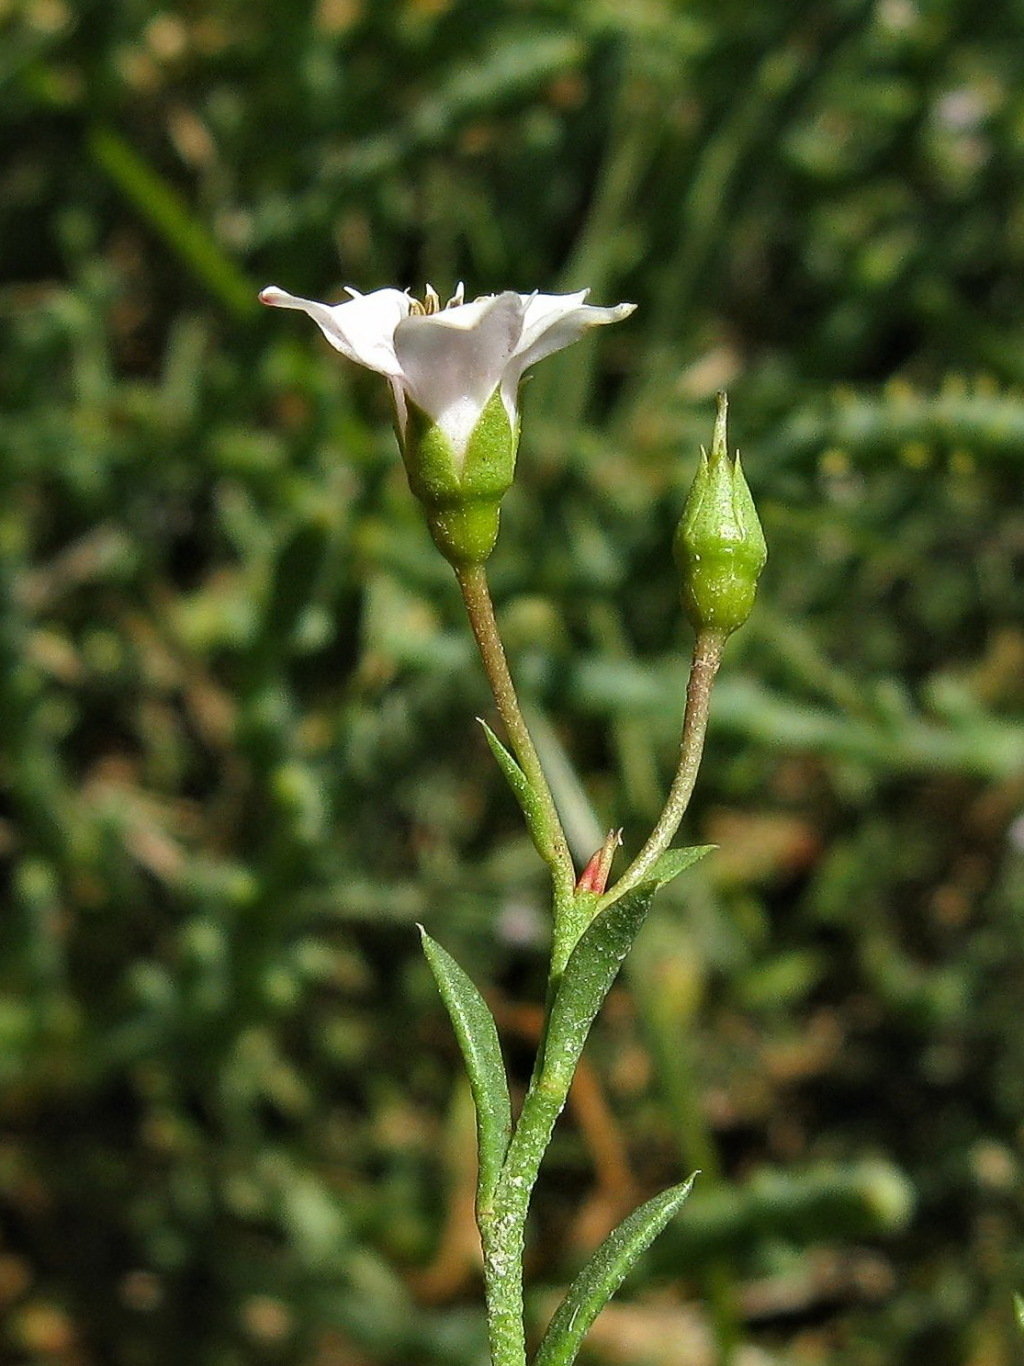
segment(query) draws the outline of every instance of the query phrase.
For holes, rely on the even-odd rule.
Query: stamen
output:
[[[410,295],[410,316],[431,316],[444,310],[460,306],[464,303],[465,295],[464,284],[460,282],[451,298],[443,306],[435,289],[429,284],[425,285],[424,297],[422,301]]]

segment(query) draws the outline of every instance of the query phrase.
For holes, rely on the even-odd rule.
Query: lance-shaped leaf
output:
[[[668,884],[679,875],[716,848],[714,844],[666,850],[655,861],[641,883],[635,889],[631,887],[627,893],[617,893],[617,883],[613,885],[600,899],[599,904],[602,909],[614,903],[625,895],[632,895],[646,887],[655,891]]]
[[[638,1259],[687,1199],[696,1173],[685,1182],[671,1188],[642,1205],[611,1232],[576,1277],[551,1321],[535,1358],[534,1366],[571,1366],[590,1326]]]
[[[648,881],[654,882],[656,889],[666,885],[718,846],[712,845],[704,845],[668,850],[656,861],[651,871]]]
[[[646,916],[656,890],[654,885],[645,883],[632,891],[593,920],[581,937],[569,958],[551,1008],[544,1053],[544,1073],[569,1081],[582,1052],[590,1027],[616,976]]]
[[[481,1206],[489,1203],[507,1150],[511,1131],[511,1106],[506,1076],[495,1022],[483,998],[468,976],[448,953],[420,927],[424,952],[450,1017],[465,1061],[477,1114],[478,1152],[478,1200]]]
[[[552,847],[552,832],[544,809],[528,779],[516,761],[485,721],[480,720],[487,742],[513,793],[525,817],[532,840],[541,858],[548,858]]]
[[[629,891],[594,918],[581,936],[568,960],[551,1009],[546,1038],[544,1071],[567,1079],[571,1076],[582,1052],[591,1025],[643,923],[657,890],[711,850],[714,846],[668,851],[654,866],[649,879]]]

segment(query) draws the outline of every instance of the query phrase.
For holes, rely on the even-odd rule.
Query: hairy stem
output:
[[[525,1244],[525,1209],[522,1218],[504,1211],[478,1216],[484,1259],[484,1272],[488,1330],[492,1366],[526,1366],[526,1355],[523,1288],[523,1259]]]
[[[526,1219],[539,1170],[556,1122],[566,1102],[573,1075],[573,1067],[556,1067],[543,1060],[543,1040],[538,1068],[530,1084],[495,1193],[493,1210],[480,1218],[488,1299],[488,1316],[493,1366],[523,1366],[523,1283],[522,1274]],[[513,1329],[518,1324],[518,1339]]]

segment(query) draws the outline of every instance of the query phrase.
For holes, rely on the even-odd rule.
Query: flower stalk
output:
[[[537,850],[549,867],[552,879],[556,914],[572,897],[576,878],[574,867],[552,794],[520,706],[497,625],[485,569],[481,564],[456,569],[456,575],[470,624],[495,702],[519,765],[535,795],[542,812],[542,837]]]
[[[704,630],[696,637],[687,688],[678,766],[664,807],[653,830],[639,853],[624,873],[598,903],[598,912],[644,881],[660,857],[669,847],[684,817],[694,790],[701,762],[709,717],[712,688],[721,663],[726,637],[721,631]]]

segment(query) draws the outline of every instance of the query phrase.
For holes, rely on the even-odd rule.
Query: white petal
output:
[[[521,366],[521,372],[542,358],[574,343],[589,328],[621,321],[635,311],[636,304],[624,303],[610,307],[591,306],[584,303],[589,291],[585,290],[574,294],[560,296],[536,294],[525,299],[527,311],[521,342],[517,350],[517,360]]]
[[[575,293],[566,295],[552,295],[535,292],[522,298],[527,312],[522,337],[518,351],[527,352],[536,341],[563,317],[583,305],[590,290],[582,290]]]
[[[304,311],[316,322],[332,346],[352,360],[374,371],[392,378],[400,378],[402,371],[395,353],[394,336],[397,326],[408,314],[411,304],[407,294],[395,289],[381,289],[364,296],[355,294],[347,302],[333,306],[291,295],[275,286],[269,286],[260,293],[260,300],[268,305]]]
[[[502,388],[506,407],[514,405],[519,385],[525,371],[537,361],[574,343],[591,327],[617,322],[629,316],[636,308],[636,304],[624,303],[610,307],[591,306],[584,303],[589,291],[585,290],[569,295],[551,295],[537,294],[522,297],[527,311],[522,336],[513,361],[505,375]]]
[[[483,408],[499,385],[520,341],[525,311],[525,304],[519,295],[512,292],[486,297],[427,316],[409,315],[395,329],[395,350],[410,398],[438,424],[446,435],[457,457],[461,457]]]

